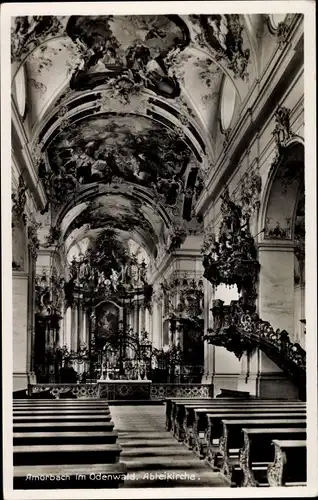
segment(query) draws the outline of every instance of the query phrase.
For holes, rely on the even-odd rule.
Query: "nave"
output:
[[[130,405],[110,405],[104,400],[73,400],[69,399],[51,400],[43,399],[15,400],[13,412],[14,474],[14,487],[20,489],[43,489],[62,488],[116,488],[121,487],[136,488],[197,486],[216,487],[239,487],[306,486],[306,403],[298,401],[285,401],[223,398],[196,400],[182,399],[166,399],[165,404]]]
[[[315,280],[307,250],[308,219],[307,196],[312,186],[305,183],[305,175],[312,167],[305,154],[308,143],[304,107],[304,41],[305,15],[299,13],[160,15],[81,15],[75,7],[69,15],[21,16],[11,17],[11,128],[11,175],[3,189],[10,209],[12,262],[2,270],[13,286],[3,298],[12,302],[2,308],[9,318],[12,341],[3,344],[13,362],[12,369],[14,489],[173,488],[203,486],[234,488],[302,487],[310,482],[306,472],[307,437],[306,410],[312,416],[312,397],[307,399],[307,351],[312,361],[316,327],[310,321],[312,296],[305,289]]]

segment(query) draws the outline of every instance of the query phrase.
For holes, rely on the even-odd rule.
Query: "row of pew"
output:
[[[168,398],[166,402],[166,429],[210,466],[213,470],[219,471],[231,487],[292,486],[306,486],[306,403],[299,401],[281,401],[273,400],[220,398],[220,399],[182,399]]]
[[[118,436],[114,429],[107,400],[72,400],[68,399],[58,400],[43,400],[35,399],[21,400],[15,399],[13,403],[13,488],[18,489],[40,489],[117,488],[123,483],[126,471],[125,465],[120,462],[121,449],[117,441]]]

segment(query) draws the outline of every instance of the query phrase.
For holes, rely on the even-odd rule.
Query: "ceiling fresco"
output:
[[[87,184],[95,182],[110,183],[120,178],[126,181],[148,187],[153,187],[165,194],[166,203],[172,205],[176,202],[180,182],[191,155],[191,151],[182,140],[177,137],[176,133],[144,117],[131,116],[94,117],[76,124],[71,128],[61,132],[52,142],[48,149],[48,158],[53,171],[63,173],[73,177],[74,183]]]
[[[141,204],[134,200],[126,198],[122,195],[105,195],[89,203],[87,207],[71,222],[66,231],[64,236],[65,240],[72,232],[85,225],[85,235],[93,230],[97,230],[95,234],[99,234],[100,230],[104,228],[111,228],[120,230],[131,234],[136,230],[140,233],[145,235],[147,242],[152,241],[152,250],[154,245],[158,240],[155,230],[151,223],[145,215]]]
[[[172,19],[165,16],[72,16],[67,25],[66,32],[71,39],[80,47],[84,54],[82,63],[72,77],[70,87],[82,90],[104,84],[110,79],[115,77],[120,78],[125,77],[136,83],[143,83],[145,87],[167,97],[175,97],[181,92],[177,81],[169,77],[164,62],[164,58],[171,50],[184,48],[189,41],[186,25],[176,16]]]
[[[244,99],[243,88],[248,92],[247,78],[252,66],[252,54],[244,28],[244,15],[230,15],[188,16],[167,15],[121,16],[29,16],[12,19],[11,34],[12,79],[24,64],[27,75],[30,142],[33,157],[48,198],[46,210],[50,211],[54,227],[65,219],[68,209],[76,214],[60,233],[64,241],[76,232],[84,238],[94,239],[103,228],[114,228],[120,238],[129,234],[146,243],[155,256],[159,245],[175,250],[187,236],[200,228],[193,216],[192,208],[204,187],[204,177],[215,162],[216,143],[220,134],[219,105],[225,73],[234,83],[239,101]],[[119,196],[110,195],[113,186],[122,185]],[[76,210],[76,204],[81,204],[84,210]],[[101,197],[106,188],[111,190]],[[90,187],[97,190],[93,196]],[[157,207],[156,214],[151,203]]]

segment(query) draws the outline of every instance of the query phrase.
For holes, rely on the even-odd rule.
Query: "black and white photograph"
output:
[[[3,398],[6,409],[3,429],[5,500],[75,498],[183,498],[310,496],[317,495],[317,398],[316,249],[315,11],[313,2],[247,2],[155,2],[4,4],[1,12],[2,156],[2,290]]]

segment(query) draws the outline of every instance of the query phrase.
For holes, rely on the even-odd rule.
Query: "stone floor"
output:
[[[175,438],[165,430],[165,405],[144,406],[140,405],[136,406],[126,406],[110,406],[112,416],[122,449],[121,459],[127,466],[127,478],[123,487],[196,487],[200,486],[209,487],[221,487],[228,486],[221,478],[218,473],[214,472],[182,444],[177,442]]]

